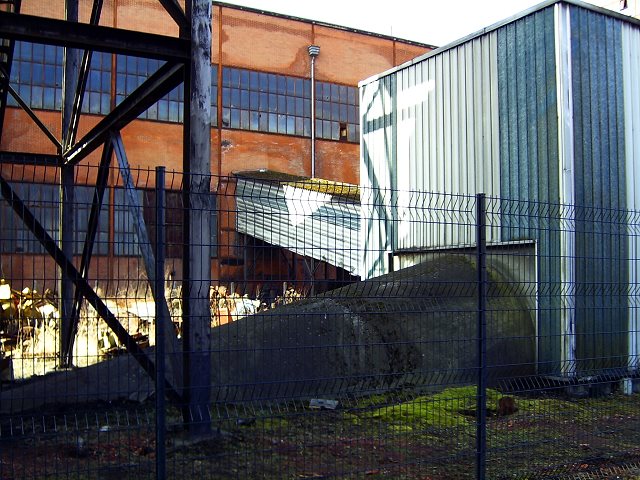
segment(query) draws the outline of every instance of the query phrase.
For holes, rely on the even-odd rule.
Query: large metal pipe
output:
[[[315,142],[316,132],[315,123],[316,119],[315,96],[315,58],[320,54],[320,47],[316,45],[310,45],[308,48],[308,52],[311,60],[310,67],[311,100],[311,177],[315,179],[315,167],[316,159]]]

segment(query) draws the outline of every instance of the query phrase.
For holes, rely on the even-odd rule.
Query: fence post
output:
[[[476,479],[484,480],[486,471],[486,386],[487,382],[486,359],[486,306],[487,284],[486,259],[486,218],[485,195],[481,193],[476,195],[476,239],[478,302],[477,335],[477,364],[478,370],[477,393],[476,422]]]
[[[155,221],[156,225],[155,236],[156,249],[155,262],[155,311],[156,315],[155,326],[155,347],[156,377],[155,381],[156,399],[156,479],[161,480],[166,479],[165,414],[165,338],[164,324],[167,319],[161,318],[165,313],[163,306],[165,292],[164,281],[165,253],[165,167],[156,167],[156,185],[155,189],[156,203],[156,216]]]

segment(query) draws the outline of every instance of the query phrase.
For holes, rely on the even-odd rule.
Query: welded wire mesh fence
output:
[[[77,167],[73,206],[74,237],[65,241],[59,234],[60,203],[58,169],[3,166],[0,229],[2,380],[0,394],[0,478],[376,478],[636,478],[640,471],[640,405],[638,401],[638,214],[634,212],[485,198],[461,196],[425,192],[365,191],[353,186],[262,171],[202,179],[170,171],[156,186],[156,172],[120,167],[101,177],[95,167]],[[60,306],[62,271],[78,290],[77,305],[66,313]],[[67,259],[54,247],[71,241],[75,258]],[[70,345],[61,334],[64,328],[74,332]],[[196,185],[208,185],[208,194],[194,193]],[[61,359],[64,350],[72,352],[70,366]]]

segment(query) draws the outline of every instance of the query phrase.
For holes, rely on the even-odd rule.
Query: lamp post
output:
[[[315,164],[316,160],[315,143],[316,132],[315,123],[316,119],[315,104],[315,60],[320,52],[320,47],[316,45],[310,45],[308,48],[308,52],[311,60],[310,67],[311,97],[311,177],[315,179]]]

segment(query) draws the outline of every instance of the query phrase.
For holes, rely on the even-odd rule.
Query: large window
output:
[[[316,82],[316,133],[318,138],[355,142],[359,142],[358,88],[324,82]]]
[[[236,68],[223,68],[222,106],[223,110],[223,126],[230,128],[310,137],[311,110],[310,105],[310,80],[291,76],[259,72]],[[359,121],[357,88],[325,82],[316,82],[316,131],[318,138],[355,142],[359,142]]]
[[[38,44],[19,41],[15,43],[14,58],[11,74],[11,82],[21,97],[31,108],[38,109],[60,110],[62,105],[63,55],[63,48],[55,46]],[[106,53],[94,52],[88,77],[86,91],[83,104],[83,113],[107,114],[110,110],[111,74],[111,55]],[[9,95],[9,105],[17,106],[16,101]]]
[[[53,239],[57,241],[59,237],[58,227],[60,202],[58,185],[47,184],[15,183],[11,186],[17,194]],[[44,248],[5,200],[0,200],[0,224],[2,228],[0,235],[0,251],[4,253],[46,253]],[[75,198],[74,215],[75,224],[74,231],[74,254],[81,254],[83,249],[95,187],[81,186],[75,186],[74,191]],[[108,254],[108,195],[105,193],[99,219],[99,225],[94,245],[93,254]]]
[[[310,83],[308,79],[259,72],[235,68],[223,68],[223,84],[222,93],[223,123],[224,127],[293,135],[310,136]]]
[[[158,60],[119,55],[117,59],[116,94],[116,103],[119,104],[148,78],[159,69],[163,62]],[[180,85],[174,89],[144,112],[138,117],[146,119],[180,123],[184,122],[184,87]],[[217,66],[212,65],[211,78],[211,126],[217,126]]]

